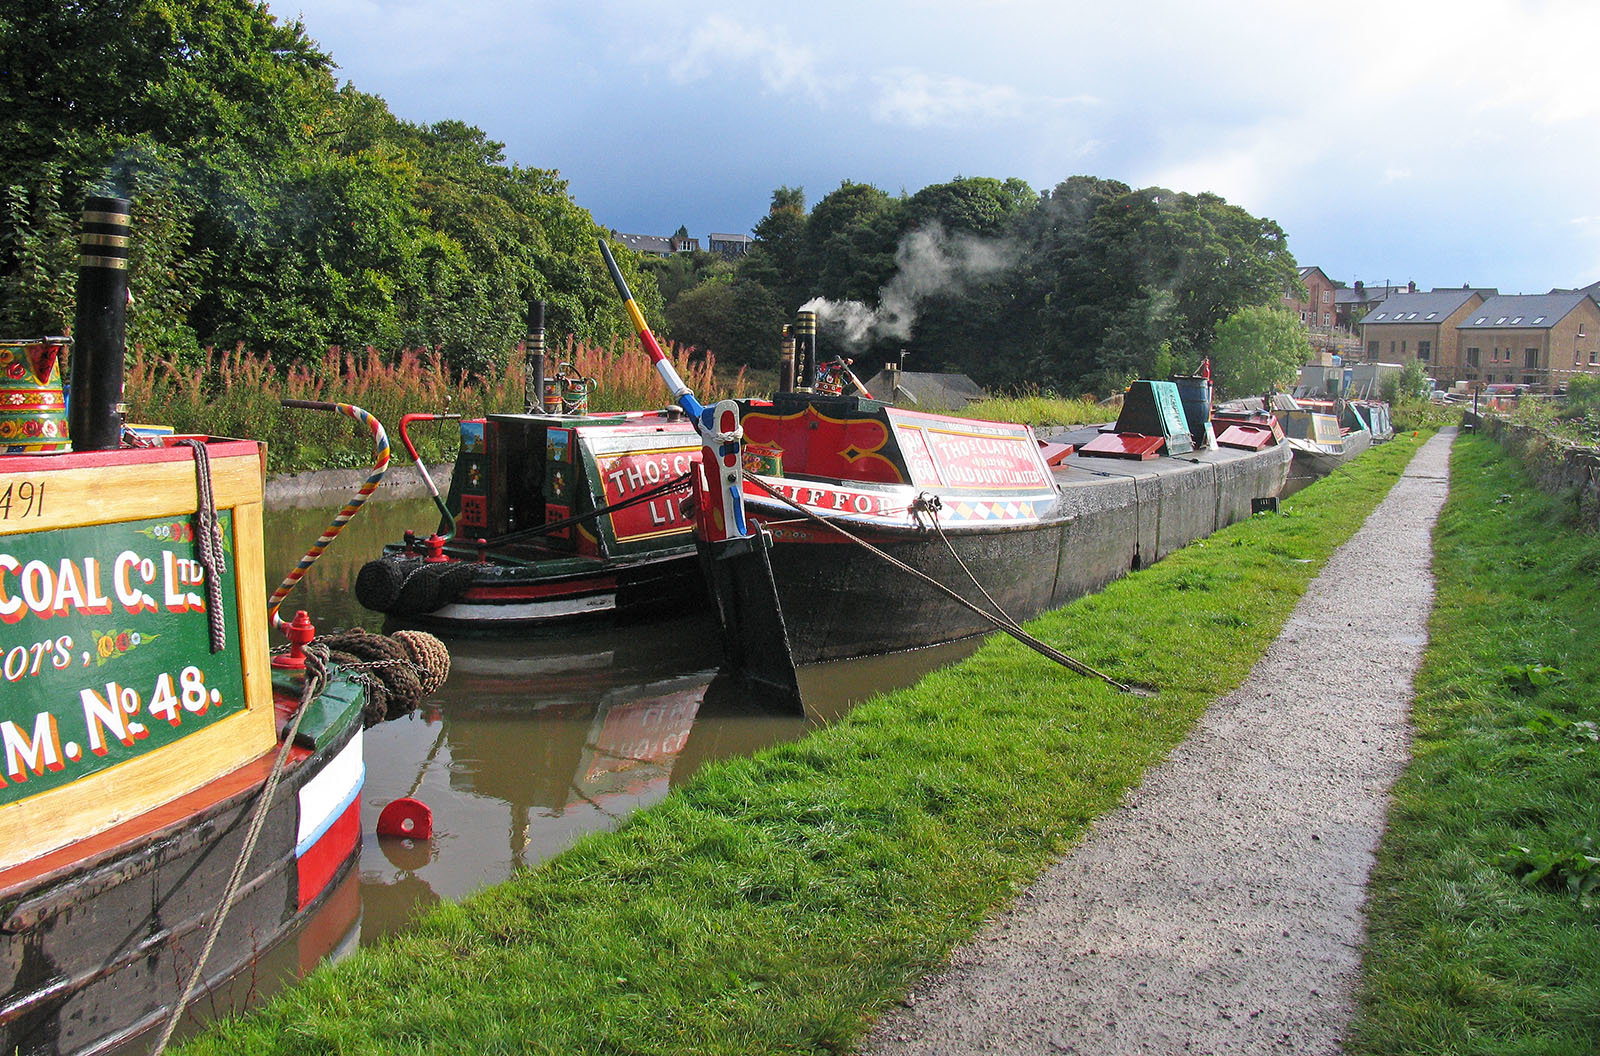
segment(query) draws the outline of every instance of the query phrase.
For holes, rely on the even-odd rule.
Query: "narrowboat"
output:
[[[1226,448],[1212,443],[1209,376],[1131,385],[1116,425],[1039,441],[1029,426],[904,410],[818,382],[815,314],[803,311],[796,319],[793,388],[768,400],[726,400],[706,409],[662,355],[604,240],[599,243],[620,297],[665,386],[697,427],[703,445],[695,492],[695,523],[708,589],[716,603],[727,668],[780,703],[800,707],[796,665],[918,648],[1000,629],[1019,634],[1018,622],[1065,603],[1255,511],[1258,501],[1277,496],[1287,478],[1290,453],[1282,444]]]
[[[701,590],[692,523],[682,506],[692,489],[690,471],[700,449],[695,428],[677,408],[667,410],[598,415],[554,413],[497,414],[460,422],[460,442],[437,532],[410,533],[363,567],[356,580],[356,597],[364,607],[406,623],[460,631],[540,628],[600,620],[625,621],[667,611]]]
[[[137,445],[125,438],[120,411],[129,201],[97,198],[85,209],[70,406],[62,407],[54,358],[64,341],[6,341],[9,385],[47,425],[15,429],[0,458],[0,985],[0,1051],[25,1055],[101,1053],[162,1024],[192,976],[203,988],[239,971],[340,890],[359,849],[359,794],[363,784],[362,688],[334,669],[313,677],[271,665],[262,561],[264,447],[255,441],[171,436]]]

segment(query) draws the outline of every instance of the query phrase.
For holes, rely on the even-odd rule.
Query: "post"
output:
[[[525,389],[525,413],[544,413],[546,409],[545,402],[545,331],[544,313],[545,303],[541,300],[536,299],[530,302],[525,347],[526,370]]]
[[[792,392],[794,385],[795,359],[795,340],[790,325],[785,325],[782,329],[782,334],[780,348],[780,363],[778,389],[780,393]]]
[[[795,344],[795,365],[794,392],[813,392],[817,379],[817,321],[816,312],[802,310],[797,312],[794,326]]]
[[[122,198],[94,196],[86,201],[82,219],[71,385],[67,420],[75,451],[115,450],[120,446],[125,406],[123,399],[131,201]]]

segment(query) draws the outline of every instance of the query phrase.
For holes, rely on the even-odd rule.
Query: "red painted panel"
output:
[[[900,483],[905,479],[893,460],[881,453],[889,439],[888,427],[876,419],[841,420],[823,414],[809,405],[804,411],[784,416],[754,412],[746,414],[741,421],[746,440],[777,451],[785,473],[885,483]]]
[[[359,795],[307,852],[299,857],[296,864],[298,887],[298,907],[303,909],[318,897],[347,858],[354,853],[360,834]]]
[[[1105,433],[1079,448],[1079,454],[1140,460],[1150,460],[1159,456],[1165,444],[1165,438],[1129,433]]]

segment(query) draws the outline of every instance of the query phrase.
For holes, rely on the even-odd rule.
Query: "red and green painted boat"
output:
[[[359,847],[359,795],[364,777],[361,687],[333,672],[319,692],[304,694],[297,675],[273,670],[262,554],[264,448],[254,441],[171,437],[153,446],[127,446],[119,416],[128,201],[92,200],[85,216],[70,424],[72,450],[0,453],[0,1051],[28,1056],[101,1052],[159,1026],[179,1002],[187,975],[204,987],[240,970],[342,889]],[[232,882],[254,818],[260,817],[254,848]]]
[[[692,423],[676,409],[596,415],[500,414],[460,422],[461,441],[436,533],[410,533],[360,570],[356,583],[357,599],[366,607],[404,622],[459,630],[545,627],[597,620],[625,621],[671,610],[701,588],[692,520],[682,506],[691,489],[690,469],[699,457],[700,443]]]

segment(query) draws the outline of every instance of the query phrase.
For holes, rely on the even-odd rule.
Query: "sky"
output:
[[[461,119],[504,145],[508,162],[560,172],[575,201],[606,227],[633,234],[750,233],[780,186],[803,187],[809,207],[845,181],[869,183],[897,196],[961,176],[1018,177],[1042,192],[1077,173],[1194,193],[1209,191],[1283,226],[1296,259],[1346,283],[1495,287],[1504,293],[1538,293],[1600,281],[1600,93],[1595,84],[1600,5],[1592,0],[1413,0],[1351,5],[1192,0],[810,0],[806,4],[689,0],[267,0],[280,20],[299,19],[357,89],[383,97],[394,114],[413,123]]]

